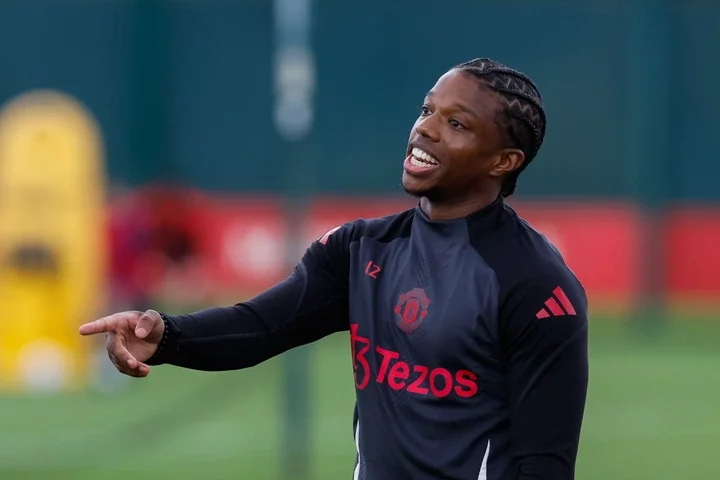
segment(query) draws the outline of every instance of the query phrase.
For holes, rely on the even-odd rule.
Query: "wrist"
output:
[[[172,349],[172,345],[175,336],[173,326],[166,314],[160,313],[163,324],[163,333],[155,351],[145,363],[152,366],[161,365],[167,362],[168,358],[168,355]]]

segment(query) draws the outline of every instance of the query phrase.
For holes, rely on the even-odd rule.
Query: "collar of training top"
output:
[[[497,222],[505,211],[505,203],[502,198],[498,198],[493,202],[485,207],[463,218],[447,220],[431,220],[418,204],[416,207],[416,218],[431,226],[438,227],[445,225],[452,225],[465,223],[475,231],[479,231],[491,229],[497,226]]]

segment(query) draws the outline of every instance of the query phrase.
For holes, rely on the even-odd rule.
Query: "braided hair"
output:
[[[514,193],[519,175],[537,155],[543,141],[546,127],[546,119],[541,96],[537,88],[530,78],[522,73],[512,69],[489,58],[479,58],[455,66],[453,69],[469,74],[475,77],[484,85],[496,93],[500,101],[501,109],[497,122],[506,143],[509,147],[521,149],[526,157],[524,163],[504,179],[501,191],[501,196],[506,197]]]

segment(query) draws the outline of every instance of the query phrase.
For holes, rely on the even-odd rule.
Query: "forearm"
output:
[[[341,295],[333,293],[317,272],[307,272],[304,267],[299,267],[295,273],[282,282],[252,300],[229,307],[216,307],[185,315],[165,316],[167,333],[155,355],[149,361],[150,365],[169,364],[197,370],[216,371],[241,369],[256,365],[290,349],[316,340],[347,327],[347,300]]]
[[[241,304],[231,307],[212,308],[191,314],[172,316],[165,316],[167,334],[157,353],[148,363],[153,364],[168,364],[197,370],[218,371],[240,369],[250,367],[262,362],[282,352],[282,336],[272,332],[249,308]]]

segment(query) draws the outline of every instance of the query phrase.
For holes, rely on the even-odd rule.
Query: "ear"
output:
[[[518,169],[523,163],[525,159],[524,153],[518,149],[506,149],[501,151],[493,167],[489,173],[494,177],[502,177]]]

